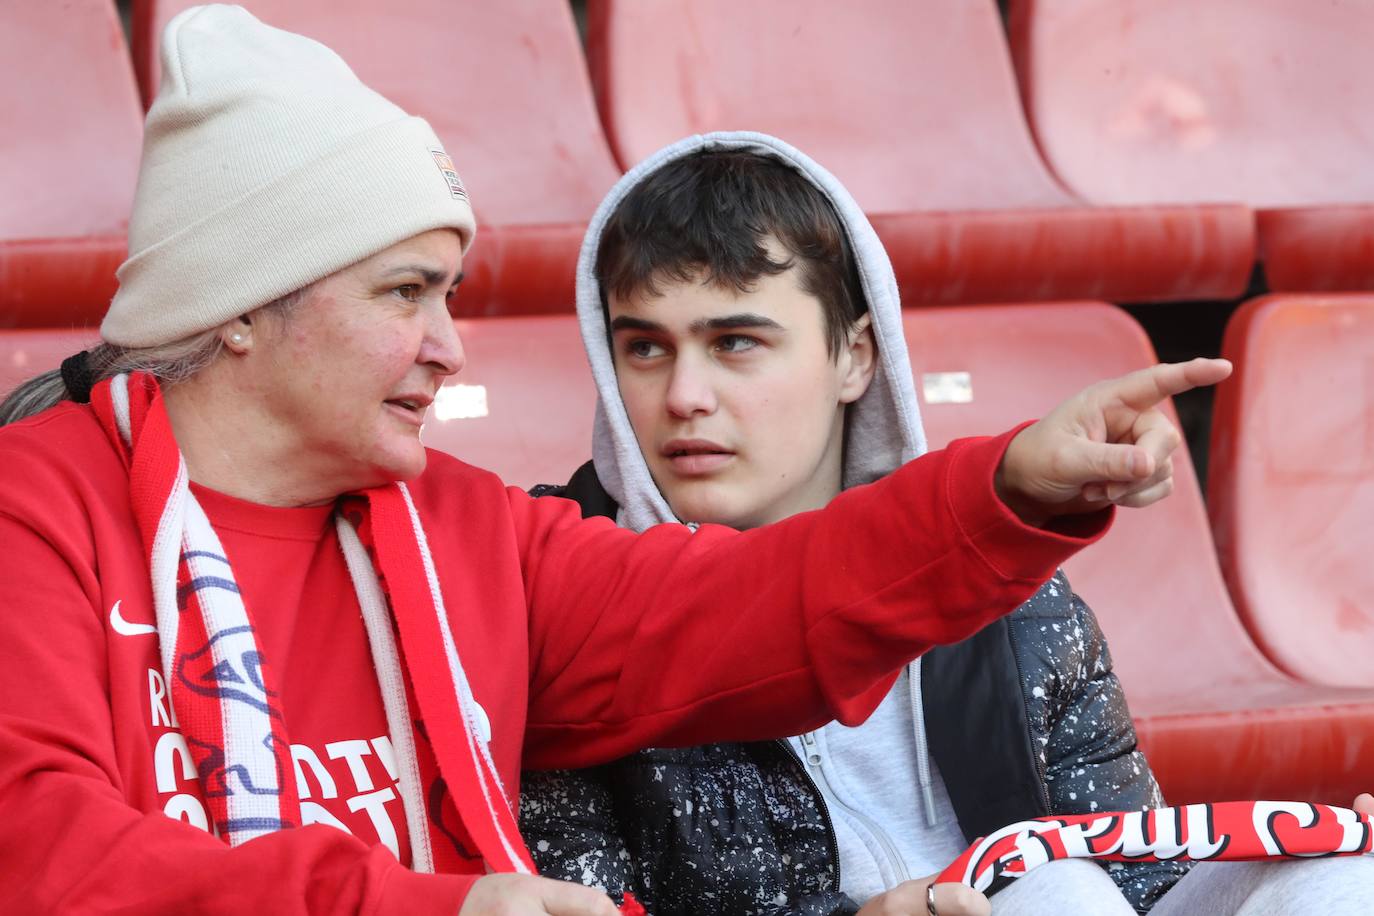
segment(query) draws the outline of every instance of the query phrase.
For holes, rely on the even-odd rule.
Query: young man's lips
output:
[[[668,460],[675,472],[682,476],[703,476],[714,472],[720,469],[730,462],[735,456],[731,453],[719,453],[694,453],[671,456]]]
[[[676,473],[685,476],[696,476],[709,474],[727,465],[735,456],[721,445],[707,440],[675,440],[668,443],[661,449],[661,453]]]

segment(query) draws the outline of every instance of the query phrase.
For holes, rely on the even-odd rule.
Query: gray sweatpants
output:
[[[1358,857],[1235,863],[1217,862],[1199,864],[1154,906],[1150,916],[1278,916],[1282,914],[1318,914],[1322,916],[1369,916],[1374,913],[1374,857]],[[991,899],[993,916],[1134,916],[1132,910],[1100,865],[1080,860],[1066,860],[1042,866],[1014,882]]]

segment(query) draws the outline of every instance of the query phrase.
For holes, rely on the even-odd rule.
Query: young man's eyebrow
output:
[[[689,326],[690,333],[699,334],[705,331],[758,328],[774,330],[785,330],[778,322],[764,316],[752,313],[741,313],[706,319],[698,319]]]
[[[628,316],[618,316],[610,322],[610,330],[614,332],[625,330],[635,330],[647,332],[662,332],[666,329],[660,324],[645,319]]]
[[[785,329],[777,322],[764,316],[752,313],[741,313],[730,315],[698,319],[690,324],[688,329],[691,334],[699,334],[709,331],[755,328],[761,328],[780,331]],[[666,330],[663,325],[646,319],[629,316],[618,316],[610,322],[609,328],[613,332],[628,330],[662,333]]]

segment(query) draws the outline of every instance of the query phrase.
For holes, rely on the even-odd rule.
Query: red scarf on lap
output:
[[[1373,854],[1374,850],[1374,819],[1346,808],[1298,802],[1236,801],[1140,811],[1049,817],[1013,824],[977,841],[938,877],[937,882],[960,882],[982,892],[998,878],[1019,878],[1040,865],[1065,858],[1089,858],[1120,862],[1165,861],[1235,861],[1273,858]]]

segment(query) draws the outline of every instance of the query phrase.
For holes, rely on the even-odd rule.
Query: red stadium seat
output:
[[[870,214],[892,257],[906,304],[1087,298],[1133,301],[1236,297],[1246,286],[1254,256],[1254,215],[1242,205],[1093,207],[1065,190],[1043,164],[1025,122],[997,9],[992,0],[873,0],[859,7],[829,0],[659,0],[588,0],[588,53],[602,118],[622,166],[630,166],[664,144],[688,134],[715,130],[759,130],[788,140],[832,170]]]
[[[539,483],[562,484],[591,454],[591,431],[596,394],[574,315],[465,320],[457,322],[468,362],[462,372],[442,388],[422,435],[427,445],[454,454],[468,463],[497,472],[508,484],[527,488]]]
[[[1374,295],[1273,295],[1248,302],[1232,317],[1222,351],[1236,363],[1236,377],[1221,387],[1216,401],[1209,473],[1209,507],[1224,573],[1243,619],[1261,648],[1280,667],[1301,679],[1324,684],[1374,686],[1374,437]]]
[[[5,129],[0,148],[0,327],[82,325],[102,318],[116,287],[115,270],[125,257],[127,224],[137,178],[142,118],[119,19],[111,0],[74,0],[64,3],[5,3],[0,38],[0,123]]]
[[[246,0],[245,6],[265,22],[318,39],[338,52],[369,86],[431,123],[457,164],[477,212],[480,234],[467,264],[460,303],[469,315],[521,314],[571,310],[576,259],[585,226],[604,194],[620,175],[598,123],[573,18],[567,0],[522,0],[498,3],[477,0]],[[134,0],[133,28],[135,62],[146,99],[150,101],[159,79],[157,39],[167,21],[197,0]]]
[[[1046,160],[1065,183],[1088,200],[1105,205],[1240,201],[1258,210],[1259,247],[1270,288],[1277,290],[1374,290],[1374,144],[1374,85],[1367,73],[1369,35],[1374,35],[1374,4],[1336,0],[1014,0],[1011,17],[1012,44],[1031,123]]]
[[[1231,604],[1217,564],[1198,484],[1186,453],[1177,457],[1174,496],[1145,511],[1121,511],[1109,536],[1071,561],[1066,569],[1075,588],[1096,611],[1109,638],[1116,669],[1126,689],[1143,746],[1170,801],[1179,803],[1227,798],[1307,798],[1347,804],[1357,791],[1365,791],[1374,765],[1374,691],[1304,685],[1276,669],[1255,646]],[[1151,364],[1156,358],[1141,328],[1123,312],[1105,304],[1079,303],[907,311],[906,328],[932,448],[961,436],[998,430],[1042,413],[1087,384]]]
[[[91,327],[66,330],[34,329],[0,330],[0,400],[4,399],[15,387],[39,374],[58,367],[65,358],[99,342],[97,329]]]

